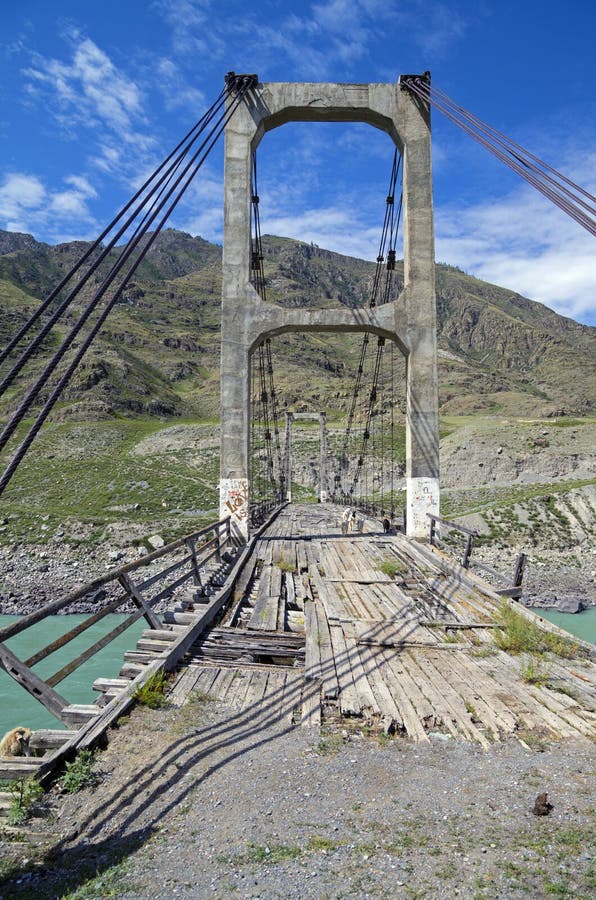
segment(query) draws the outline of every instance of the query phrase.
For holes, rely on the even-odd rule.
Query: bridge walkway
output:
[[[390,732],[405,735],[418,742],[428,742],[431,732],[474,741],[485,747],[512,734],[530,746],[538,739],[557,740],[576,736],[596,737],[596,668],[591,658],[552,659],[546,664],[547,684],[527,684],[520,672],[528,660],[497,649],[493,636],[503,601],[486,584],[433,548],[409,541],[402,535],[383,535],[375,521],[367,520],[362,533],[341,534],[339,509],[329,505],[290,505],[264,530],[237,581],[233,600],[222,621],[202,634],[183,661],[172,694],[173,702],[182,704],[190,693],[199,691],[241,709],[266,706],[271,716],[307,726]],[[519,612],[550,630],[554,628],[521,607]]]

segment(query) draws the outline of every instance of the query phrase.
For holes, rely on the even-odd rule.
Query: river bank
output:
[[[118,546],[105,543],[92,548],[55,542],[43,544],[0,545],[0,615],[26,615],[51,600],[61,597],[112,569],[133,561],[148,552],[146,548],[132,545]],[[523,603],[531,608],[552,609],[569,614],[596,607],[596,549],[584,548],[581,559],[576,553],[551,551],[547,556],[543,551],[529,551],[523,585]],[[512,578],[517,549],[499,548],[476,547],[472,556]],[[101,608],[117,595],[119,587],[107,584],[69,606],[68,613],[91,613]]]

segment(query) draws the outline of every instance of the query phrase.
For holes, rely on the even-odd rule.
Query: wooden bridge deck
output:
[[[342,727],[394,730],[424,743],[433,731],[477,742],[485,747],[513,733],[522,741],[596,735],[596,668],[591,660],[548,662],[549,687],[524,683],[519,669],[527,661],[497,649],[492,636],[501,601],[488,586],[431,548],[410,542],[400,535],[386,536],[365,527],[363,534],[341,535],[337,508],[324,506],[288,506],[260,537],[237,583],[233,603],[222,622],[196,642],[185,661],[172,695],[177,703],[197,689],[242,709],[266,703],[274,716],[316,727],[323,721]]]
[[[187,589],[161,617],[151,613],[149,627],[125,657],[118,678],[97,678],[93,686],[99,695],[94,704],[66,706],[60,713],[67,729],[34,732],[29,745],[43,753],[37,757],[0,758],[0,777],[15,779],[31,774],[45,780],[70,752],[96,744],[109,726],[132,704],[135,692],[153,673],[178,667],[169,699],[181,706],[192,692],[201,692],[241,710],[254,710],[262,721],[301,724],[305,726],[392,732],[426,743],[432,733],[474,741],[485,747],[512,734],[530,747],[533,742],[579,737],[596,738],[596,650],[586,645],[572,660],[551,656],[544,665],[546,684],[528,684],[521,675],[528,660],[497,649],[494,638],[497,617],[502,600],[487,585],[433,548],[377,532],[378,522],[367,522],[362,533],[342,535],[336,506],[287,506],[240,555],[230,557],[223,581],[210,592]],[[519,606],[520,613],[539,623],[538,617]],[[6,646],[3,651],[10,669],[12,656]],[[543,622],[544,629],[561,633],[553,625]],[[0,792],[0,813],[8,797]],[[30,671],[14,657],[17,670]]]

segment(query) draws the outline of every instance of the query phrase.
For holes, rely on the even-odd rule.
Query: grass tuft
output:
[[[549,675],[548,671],[544,668],[541,658],[534,656],[529,656],[520,670],[522,680],[526,683],[540,686],[544,686],[548,680]]]
[[[162,672],[156,672],[140,687],[136,689],[133,695],[133,699],[140,705],[153,709],[157,709],[162,707],[166,704],[165,695],[165,691],[168,685],[168,677],[166,673]]]
[[[382,561],[378,567],[378,570],[389,577],[393,578],[400,574],[405,574],[408,570],[406,565],[398,559],[392,558],[387,558]]]
[[[87,787],[92,787],[98,784],[100,780],[99,775],[92,770],[95,762],[95,752],[88,750],[80,750],[73,761],[65,763],[65,773],[60,780],[60,785],[64,793],[75,793]]]
[[[11,799],[7,817],[8,824],[12,826],[19,825],[28,820],[31,815],[33,806],[43,796],[44,792],[43,788],[33,776],[26,779],[20,779],[11,783],[10,787]]]
[[[580,646],[571,640],[544,630],[537,625],[527,619],[503,601],[497,617],[499,627],[495,631],[495,642],[500,649],[513,654],[526,653],[536,656],[549,652],[564,658],[573,658],[579,655],[583,655]]]

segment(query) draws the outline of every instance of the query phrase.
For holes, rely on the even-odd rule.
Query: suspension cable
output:
[[[396,248],[397,236],[402,213],[403,197],[401,193],[396,208],[395,197],[402,159],[396,148],[394,153],[386,202],[384,218],[372,287],[368,304],[370,308],[387,303],[391,298],[396,260]],[[347,422],[339,457],[340,469],[346,470],[348,466],[348,453],[359,396],[362,388],[370,339],[370,333],[364,333]],[[360,479],[364,465],[364,458],[370,434],[370,425],[372,412],[369,408],[363,433],[362,443],[357,462],[357,468],[348,493],[351,498]],[[379,352],[379,344],[377,344],[377,356],[371,388],[371,394],[376,393],[380,365]],[[336,480],[334,494],[341,484]],[[345,490],[342,486],[342,495],[347,496]]]
[[[133,247],[128,246],[110,273],[109,282],[98,291],[101,296],[129,258],[150,226],[178,188],[178,192],[159,221],[156,230],[149,237],[83,343],[46,402],[0,480],[0,495],[5,488],[75,370],[83,356],[121,295],[127,283],[154,242],[164,224],[175,208],[245,96],[255,85],[257,76],[234,76],[225,80],[228,97],[232,97],[223,116],[219,119],[213,128],[147,220]],[[36,384],[35,389],[29,393],[0,436],[0,449],[4,446],[64,353],[57,353]],[[77,332],[91,314],[93,308],[90,303],[78,324]]]
[[[226,88],[224,88],[214,103],[148,178],[68,272],[28,320],[0,353],[0,365],[31,329],[36,322],[58,296],[62,290],[93,254],[101,246],[104,239],[139,199],[141,202],[126,220],[120,229],[103,249],[99,258],[95,260],[60,307],[58,316],[54,315],[36,342],[36,347],[74,297],[101,263],[130,225],[153,191],[159,186],[189,149],[181,149],[190,141],[190,147],[211,120],[226,98]],[[154,187],[149,187],[162,172],[165,172]],[[0,394],[4,389],[4,381],[0,387]]]
[[[266,338],[259,346],[257,350],[261,381],[262,411],[265,424],[265,442],[270,484],[273,491],[273,499],[281,502],[285,493],[286,476],[282,454],[279,430],[279,411],[274,376],[270,338]],[[262,300],[266,301],[266,283],[264,267],[264,256],[261,235],[256,153],[253,153],[251,167],[251,222],[252,226],[251,249],[251,281]],[[274,475],[277,466],[278,478]]]
[[[211,120],[221,105],[219,101],[214,112],[209,114],[203,127],[176,159],[114,236],[106,247],[73,289],[63,301],[0,384],[0,395],[11,385],[15,378],[51,329],[78,294],[91,275],[95,272],[138,214],[145,209],[145,213],[127,245],[126,255],[121,255],[104,278],[101,287],[94,295],[88,306],[91,312],[110,285],[114,276],[118,272],[137,244],[136,238],[146,230],[145,226],[148,219],[152,222],[151,213],[157,205],[160,198],[165,191],[169,197],[178,183],[177,181],[168,193],[166,189],[195,140]],[[66,350],[79,330],[76,325],[61,346]],[[208,142],[208,137],[200,146],[197,152],[202,151]],[[147,205],[150,199],[152,204]]]
[[[533,154],[454,102],[447,94],[432,86],[427,72],[424,76],[401,76],[400,85],[426,103],[432,105],[541,193],[590,233],[596,236],[596,197],[581,187]]]
[[[379,248],[371,292],[369,299],[369,308],[374,308],[377,304],[383,272],[386,272],[384,288],[381,295],[381,304],[388,302],[390,298],[396,252],[395,247],[402,207],[402,194],[400,197],[397,216],[395,216],[395,193],[401,165],[401,156],[396,149],[394,153]],[[348,447],[358,400],[363,378],[365,360],[370,337],[366,332],[363,337],[360,356],[348,419],[340,456],[340,462],[348,460]],[[388,261],[384,266],[386,252]],[[390,243],[387,251],[387,242]]]
[[[157,228],[126,275],[108,305],[106,313],[101,315],[98,325],[102,325],[107,315],[115,304],[127,282],[135,271],[167,219],[181,198],[223,130],[225,125],[237,107],[240,99],[236,98],[232,105],[203,142],[184,169],[144,223],[143,227],[129,243],[114,265],[65,340],[48,363],[3,430],[0,436],[0,450],[2,449],[30,407],[81,329],[89,318],[99,302],[139,245],[141,240],[146,234],[150,226],[186,176],[187,180],[159,223]],[[86,341],[76,357],[77,365],[91,341]],[[92,341],[99,328],[96,326],[92,333]]]

